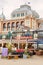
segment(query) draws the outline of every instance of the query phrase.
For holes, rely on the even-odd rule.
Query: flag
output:
[[[30,4],[30,2],[27,3]]]

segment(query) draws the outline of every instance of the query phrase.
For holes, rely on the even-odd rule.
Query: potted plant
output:
[[[23,57],[25,60],[28,56],[28,54],[26,50],[23,55]]]

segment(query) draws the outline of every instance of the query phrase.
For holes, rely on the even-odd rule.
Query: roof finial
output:
[[[3,7],[2,9],[2,16],[3,14]]]

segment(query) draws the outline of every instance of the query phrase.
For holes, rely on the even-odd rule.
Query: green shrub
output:
[[[8,53],[12,52],[11,51],[11,47],[12,48],[11,44],[8,43],[6,46],[8,49]]]

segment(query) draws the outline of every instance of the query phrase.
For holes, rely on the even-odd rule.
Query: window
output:
[[[36,22],[34,21],[32,21],[32,29],[36,29]]]
[[[21,16],[19,15],[21,14],[17,14],[17,17]]]
[[[15,24],[16,23],[12,22],[11,29],[12,30],[14,30]]]
[[[12,27],[15,27],[15,23],[13,21],[12,23]]]
[[[40,25],[40,23],[38,23],[38,28]]]
[[[13,18],[14,17],[17,15],[13,14]]]
[[[7,24],[7,29],[10,30],[10,23]]]
[[[10,23],[9,24],[8,22],[7,27],[10,28]]]
[[[21,21],[21,25],[24,25],[24,21]]]
[[[30,27],[30,20],[27,20],[25,23],[26,26]]]
[[[27,11],[25,14],[27,15]]]
[[[6,30],[6,23],[4,23],[3,26],[3,30]]]
[[[24,13],[21,13],[21,16],[24,16]]]

